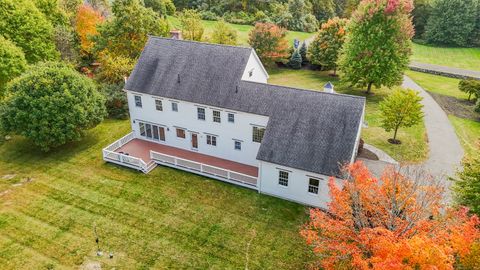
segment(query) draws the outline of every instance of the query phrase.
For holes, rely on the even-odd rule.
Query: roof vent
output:
[[[238,85],[236,85],[235,93],[238,93]]]
[[[180,74],[178,74],[177,77],[177,82],[180,83]]]
[[[328,82],[328,83],[324,85],[324,89],[323,91],[327,93],[337,93],[334,90],[334,85],[330,82]]]
[[[171,30],[170,33],[172,39],[181,40],[183,40],[182,32],[179,30]]]

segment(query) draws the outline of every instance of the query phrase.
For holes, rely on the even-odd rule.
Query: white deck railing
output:
[[[132,140],[134,139],[134,134],[131,132],[103,149],[103,156],[104,160],[122,165],[125,165],[132,168],[140,170],[146,173],[150,171],[157,165],[153,162],[146,164],[142,159],[135,157],[116,152],[115,151]]]
[[[252,176],[217,167],[205,164],[164,154],[153,151],[150,152],[151,159],[164,164],[172,165],[176,167],[185,168],[189,170],[199,172],[203,174],[211,175],[222,179],[235,182],[251,187],[256,188],[257,178]]]

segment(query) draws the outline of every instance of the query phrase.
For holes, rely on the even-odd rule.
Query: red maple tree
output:
[[[347,176],[340,188],[332,177],[329,182],[331,201],[328,206],[328,213],[317,209],[310,209],[310,220],[301,231],[301,234],[319,257],[318,263],[313,265],[312,268],[336,269],[344,267],[350,269],[452,269],[456,262],[469,254],[472,246],[480,240],[479,221],[478,216],[470,216],[466,208],[454,209],[445,207],[442,202],[443,190],[441,183],[418,171],[401,172],[392,168],[386,169],[379,179],[375,178],[360,161],[346,167],[345,171]]]
[[[80,41],[81,50],[83,54],[90,54],[92,48],[94,44],[90,37],[98,34],[97,29],[97,25],[102,22],[104,19],[101,14],[89,5],[87,4],[82,4],[78,9],[76,19],[76,31],[79,37]]]

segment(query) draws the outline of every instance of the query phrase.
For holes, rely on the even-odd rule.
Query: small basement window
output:
[[[241,142],[239,141],[234,141],[234,149],[237,150],[241,150]]]
[[[176,134],[178,138],[186,138],[185,131],[184,129],[176,128]]]
[[[285,171],[279,171],[279,185],[284,186],[288,186],[289,172]]]
[[[220,123],[221,121],[221,115],[220,111],[214,110],[213,111],[213,122],[215,122]]]
[[[135,105],[136,107],[140,107],[141,109],[142,105],[142,101],[141,96],[135,95],[134,97],[135,101]]]
[[[319,188],[319,184],[320,180],[318,179],[310,178],[309,181],[308,191],[309,193],[318,194]]]
[[[172,111],[178,112],[178,103],[174,102],[171,103],[172,109]]]
[[[235,115],[232,113],[228,113],[228,122],[233,123],[235,122]]]
[[[163,111],[163,109],[162,100],[155,100],[156,110],[159,111]]]
[[[262,140],[265,132],[265,128],[258,127],[254,126],[253,128],[252,137],[253,142],[256,142],[261,143]]]
[[[197,119],[200,120],[205,120],[205,109],[203,108],[197,108]]]
[[[207,144],[209,145],[216,146],[217,144],[217,137],[213,135],[208,135],[206,136],[207,140]]]

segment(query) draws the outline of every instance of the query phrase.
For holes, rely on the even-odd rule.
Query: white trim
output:
[[[354,163],[358,149],[359,144],[361,137],[361,133],[365,115],[365,112],[366,102],[363,107],[362,115],[360,121],[358,128],[357,136],[355,142],[352,153],[350,163]]]
[[[258,62],[262,70],[266,76],[267,79],[269,79],[269,75],[263,64],[260,60],[260,59],[253,48],[251,50],[255,58]]]

